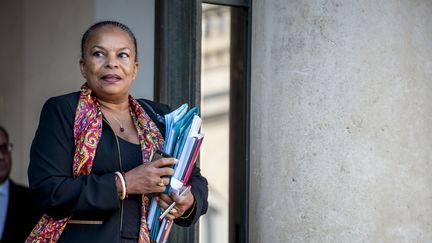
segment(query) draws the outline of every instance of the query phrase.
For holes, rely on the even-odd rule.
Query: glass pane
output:
[[[229,174],[229,109],[230,77],[230,19],[231,7],[207,4],[202,4],[202,44],[201,96],[202,108],[201,113],[203,120],[202,131],[206,135],[201,149],[200,166],[209,183],[209,208],[207,214],[200,219],[200,242],[213,243],[221,243],[228,242]]]

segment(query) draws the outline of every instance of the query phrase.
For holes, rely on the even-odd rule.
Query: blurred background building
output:
[[[207,178],[209,182],[209,212],[202,218],[200,226],[200,236],[201,242],[216,243],[221,242],[228,242],[229,180],[229,124],[230,80],[230,43],[231,11],[230,7],[208,4],[204,4],[202,10],[202,47],[201,70],[201,89],[202,101],[201,105],[203,122],[202,130],[205,134],[205,141],[202,146],[201,153],[201,168],[203,173]]]

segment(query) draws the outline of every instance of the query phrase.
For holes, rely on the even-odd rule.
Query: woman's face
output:
[[[94,31],[86,42],[84,50],[84,57],[80,62],[80,67],[82,75],[86,79],[89,86],[95,93],[98,98],[108,101],[118,102],[122,101],[128,97],[130,87],[137,73],[138,65],[135,55],[135,48],[133,42],[127,33],[119,28],[114,26],[106,25]]]

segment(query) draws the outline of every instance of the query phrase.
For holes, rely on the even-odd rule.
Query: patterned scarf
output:
[[[84,175],[90,174],[98,143],[102,134],[102,114],[99,103],[88,86],[85,83],[81,88],[80,96],[76,112],[74,123],[74,128],[75,152],[73,162],[73,172],[75,178]],[[145,163],[149,162],[150,154],[152,150],[163,150],[164,140],[156,125],[150,118],[136,100],[129,94],[130,113],[138,133],[142,154],[142,162]],[[45,214],[44,214],[25,242],[37,242],[52,243],[57,242],[66,225],[72,217],[72,215],[66,218],[58,220]],[[141,220],[139,238],[139,243],[150,243],[149,235],[149,231],[146,220],[150,199],[144,194],[142,198],[141,215]]]

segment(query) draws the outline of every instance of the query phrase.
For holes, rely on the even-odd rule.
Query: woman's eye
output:
[[[122,58],[127,58],[130,56],[126,53],[122,52],[123,53],[119,53],[119,57]]]
[[[95,51],[93,54],[93,56],[98,57],[102,57],[103,55],[104,54],[100,51]]]

